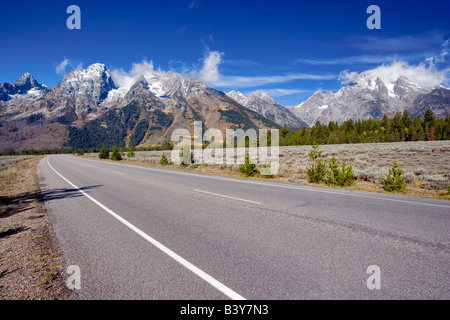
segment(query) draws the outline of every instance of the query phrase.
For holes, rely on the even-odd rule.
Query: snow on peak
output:
[[[239,103],[243,105],[246,103],[247,99],[247,97],[245,95],[238,91],[233,91],[235,90],[228,92],[227,95],[238,102]]]

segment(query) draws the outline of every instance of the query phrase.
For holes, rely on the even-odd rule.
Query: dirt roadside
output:
[[[47,215],[38,183],[37,170],[37,165],[43,157],[36,157],[6,164],[0,172],[0,300],[77,300],[77,294],[68,289],[63,278],[65,263],[64,259],[57,245],[53,230]]]

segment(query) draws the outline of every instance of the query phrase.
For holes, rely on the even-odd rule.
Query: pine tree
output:
[[[406,108],[403,112],[402,117],[402,121],[405,128],[408,128],[411,124],[412,121],[411,118],[409,111]]]
[[[393,168],[389,170],[389,174],[386,174],[386,178],[383,180],[384,188],[386,191],[391,192],[396,191],[401,192],[405,190],[406,186],[405,182],[405,178],[403,177],[403,173],[401,169],[399,169],[398,165],[395,161],[393,164]]]
[[[346,161],[344,161],[341,171],[342,171],[342,176],[343,184],[346,186],[352,186],[355,182],[355,175],[354,173],[351,165],[347,165]]]
[[[135,156],[135,152],[134,154],[135,148],[132,144],[129,148],[127,155],[128,158],[134,158]]]
[[[114,147],[111,155],[111,160],[116,161],[120,161],[122,160],[122,156],[120,150],[116,147]]]
[[[163,166],[165,166],[169,164],[169,162],[166,155],[165,154],[164,152],[161,158],[160,163]]]
[[[322,156],[322,152],[318,150],[319,146],[317,145],[313,145],[311,150],[309,156],[312,161],[312,165],[311,167],[307,167],[307,175],[310,183],[319,183],[323,181],[324,181],[327,172],[326,169],[324,161],[321,159],[317,159]]]
[[[427,127],[430,128],[435,126],[435,116],[434,112],[430,109],[427,109],[424,114],[423,123],[423,127]]]
[[[245,159],[244,164],[240,165],[239,167],[239,171],[247,176],[253,176],[253,175],[256,171],[256,164],[251,163],[250,157],[248,153],[247,153],[245,157]]]
[[[342,176],[342,172],[339,168],[338,164],[335,162],[337,161],[335,157],[332,157],[328,165],[329,165],[329,169],[326,174],[325,181],[327,185],[339,185],[341,184]]]
[[[110,157],[109,150],[106,148],[102,148],[99,154],[99,158],[102,159],[109,159]]]

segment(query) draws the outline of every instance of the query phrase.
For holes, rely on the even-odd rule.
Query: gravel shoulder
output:
[[[37,164],[43,157],[1,157],[0,182],[0,300],[72,300],[77,299],[76,294],[68,289],[63,278],[64,274],[65,261],[59,249],[50,223],[46,212],[37,178]]]

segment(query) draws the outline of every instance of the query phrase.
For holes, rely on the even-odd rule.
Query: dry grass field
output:
[[[47,215],[38,183],[36,167],[42,157],[23,156],[15,157],[0,157],[0,300],[35,300],[74,299],[74,295],[66,287],[62,275],[62,269],[65,262],[57,247]]]
[[[384,143],[374,144],[326,145],[318,147],[322,154],[322,158],[327,162],[334,156],[339,164],[345,161],[352,166],[357,180],[354,188],[369,191],[384,192],[382,182],[395,160],[403,171],[408,190],[405,194],[427,197],[449,198],[448,191],[450,184],[450,141],[423,141],[419,142]],[[309,154],[312,146],[293,146],[291,147],[280,147],[280,169],[277,176],[272,179],[294,183],[307,184],[306,168],[311,165]],[[212,166],[196,165],[186,167],[171,165],[167,168],[188,170],[207,173],[231,176],[240,176],[237,165],[216,165]],[[136,152],[136,156],[130,160],[124,157],[125,161],[134,164],[152,166],[160,166],[159,162],[164,152],[170,161],[171,151],[149,151],[147,152]],[[87,154],[86,157],[99,159],[97,154]]]

